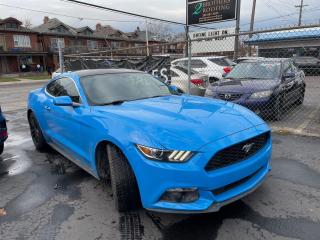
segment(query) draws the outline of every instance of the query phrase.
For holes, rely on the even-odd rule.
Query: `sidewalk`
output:
[[[33,84],[45,83],[49,81],[50,79],[50,78],[43,80],[32,80],[20,78],[15,78],[19,80],[20,81],[4,82],[0,82],[0,86],[14,86],[18,85]]]

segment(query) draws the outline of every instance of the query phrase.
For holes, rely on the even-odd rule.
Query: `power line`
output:
[[[297,15],[295,14],[299,14],[296,12],[294,13],[288,14],[279,16],[277,17],[269,18],[262,19],[260,20],[254,22],[256,23],[260,23],[269,21],[282,18]],[[313,8],[315,9],[311,9],[307,11],[304,12],[312,12],[319,11],[320,9],[320,8]],[[245,23],[241,25],[243,26],[250,25],[250,21],[249,23]]]
[[[88,7],[100,9],[116,13],[137,17],[145,19],[150,19],[156,21],[164,22],[178,25],[182,25],[184,26],[187,24],[163,19],[153,17],[149,17],[144,15],[133,13],[125,11],[107,7],[90,3],[88,3],[76,0],[61,0],[59,1],[74,3],[72,4],[84,5]]]
[[[173,24],[182,26],[186,27],[186,23],[177,22],[154,17],[150,17],[145,15],[134,13],[129,12],[112,8],[107,7],[90,3],[88,3],[76,0],[61,0],[59,1],[67,2],[75,4],[82,5],[89,7],[112,12],[125,15],[141,18],[146,19],[148,19],[161,22]],[[207,29],[215,29],[213,28],[203,26],[195,25],[189,26],[192,27]]]
[[[94,21],[109,22],[141,22],[143,21],[133,20],[122,20],[106,19],[90,18],[80,17],[69,15],[56,13],[48,11],[39,10],[28,8],[16,6],[4,4],[0,3],[1,6],[5,6],[6,7],[18,9],[30,11],[35,12],[44,13],[59,16],[71,18],[78,19],[82,19]]]

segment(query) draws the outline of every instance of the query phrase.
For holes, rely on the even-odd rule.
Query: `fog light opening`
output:
[[[181,203],[188,203],[193,202],[199,199],[199,192],[197,188],[177,188],[173,189],[170,189],[165,192],[160,199],[160,201],[168,202]]]

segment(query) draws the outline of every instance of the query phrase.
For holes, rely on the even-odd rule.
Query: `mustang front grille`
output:
[[[247,159],[254,155],[262,149],[266,144],[270,137],[270,133],[268,132],[240,143],[231,146],[216,153],[208,163],[205,168],[206,171],[210,171],[229,166],[230,165],[235,164],[239,162]]]

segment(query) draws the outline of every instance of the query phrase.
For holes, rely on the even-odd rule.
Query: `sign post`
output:
[[[187,14],[186,24],[188,57],[188,90],[190,95],[190,91],[191,83],[190,84],[191,76],[191,56],[192,52],[191,49],[191,45],[192,41],[189,32],[189,26],[209,23],[213,23],[226,21],[237,20],[236,29],[236,34],[239,34],[240,20],[240,0],[186,0]],[[235,48],[235,58],[239,57],[238,56],[239,46],[239,35],[236,35]]]
[[[241,0],[238,0],[238,3],[236,9],[237,13],[236,16],[237,14],[236,23],[236,30],[235,43],[234,60],[237,60],[239,55],[239,40],[240,24],[240,12],[241,4]]]

